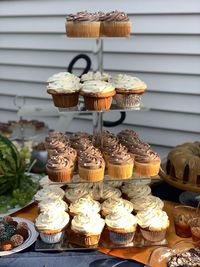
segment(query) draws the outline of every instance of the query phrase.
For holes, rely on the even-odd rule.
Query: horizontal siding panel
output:
[[[65,68],[46,68],[32,67],[14,66],[10,66],[0,66],[0,79],[3,79],[0,82],[0,92],[5,93],[7,92],[6,89],[11,90],[15,93],[22,87],[26,94],[32,94],[32,92],[35,88],[39,88],[39,83],[41,83],[41,96],[42,98],[43,96],[42,90],[47,87],[45,81],[54,73],[61,71],[65,71]],[[186,75],[181,75],[159,74],[149,73],[131,72],[130,75],[138,76],[138,77],[146,82],[149,88],[156,92],[180,93],[189,94],[200,94],[200,76]],[[26,85],[29,90],[26,91]],[[40,95],[36,95],[39,97]]]
[[[180,36],[168,35],[164,36],[152,35],[142,35],[134,36],[133,34],[131,40],[123,39],[114,40],[110,39],[104,39],[104,53],[112,52],[131,53],[144,53],[185,54],[200,54],[200,36]],[[89,39],[80,39],[77,43],[77,39],[72,38],[68,38],[64,35],[55,35],[47,34],[43,35],[39,34],[0,34],[0,48],[7,49],[24,49],[37,50],[66,51],[89,52],[93,50],[95,46],[95,40]]]
[[[171,34],[169,33],[178,34],[199,34],[200,30],[199,23],[200,15],[135,15],[131,16],[132,26],[132,33],[137,33],[141,34],[148,33],[154,33]],[[56,16],[48,17],[29,17],[0,17],[0,33],[11,32],[17,32],[21,33],[25,32],[32,33],[61,33],[61,34],[65,32],[65,17]]]
[[[18,120],[18,117],[16,111],[14,111],[3,109],[0,108],[0,122],[7,122],[9,120]]]
[[[96,10],[109,11],[115,9],[122,10],[126,12],[130,12],[133,14],[142,13],[160,13],[193,13],[200,12],[200,5],[199,1],[195,0],[181,0],[181,5],[179,0],[170,0],[166,1],[154,0],[148,1],[150,0],[129,0],[124,3],[124,2],[112,0],[102,0],[98,2],[98,8],[94,0],[80,1],[82,0],[68,0],[68,1],[5,1],[1,1],[0,16],[18,16],[43,15],[54,15],[54,14],[58,15],[62,14],[64,15],[67,13],[76,12],[79,10],[98,11]],[[135,7],[130,11],[130,6]],[[39,9],[38,6],[38,2],[39,2]]]
[[[184,55],[173,55],[133,54],[110,54],[104,56],[104,67],[106,70],[125,71],[152,72],[178,73],[189,74],[200,74],[200,56]],[[20,65],[58,67],[67,67],[69,63],[77,54],[73,52],[38,51],[22,50],[19,51],[15,50],[0,50],[0,60],[2,64],[13,64]],[[80,68],[84,68],[84,62],[80,60],[80,61],[76,63],[76,67]],[[96,55],[88,54],[95,63],[96,61]]]
[[[158,128],[169,129],[177,130],[182,131],[195,132],[199,133],[200,132],[199,115],[183,113],[179,113],[173,112],[149,110],[150,111],[142,111],[144,112],[136,111],[132,111],[126,112],[126,118],[125,123],[130,124],[141,126]],[[104,116],[104,120],[113,121],[114,121],[120,118],[119,112],[113,112],[109,113],[105,113]]]

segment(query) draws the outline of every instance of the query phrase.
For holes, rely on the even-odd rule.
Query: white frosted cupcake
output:
[[[101,233],[104,227],[105,223],[105,221],[101,218],[99,214],[83,215],[85,214],[79,214],[73,217],[71,224],[70,239],[71,242],[81,246],[90,246],[97,245],[99,241]]]
[[[131,184],[127,184],[123,186],[122,187],[121,189],[125,198],[130,199],[144,197],[149,196],[147,195],[151,194],[151,188],[147,185],[139,185]]]
[[[64,190],[63,190],[60,188],[56,186],[52,186],[54,185],[47,187],[46,187],[42,189],[41,189],[35,194],[34,199],[34,200],[38,202],[43,201],[49,199],[55,200],[56,199],[63,199],[63,198],[65,194]]]
[[[164,206],[164,202],[159,198],[151,195],[147,195],[149,196],[138,198],[134,198],[129,201],[132,202],[133,208],[135,212],[136,212],[150,208],[155,209],[160,209],[162,210]]]
[[[119,181],[106,181],[105,184],[112,187],[116,188],[120,188],[122,186],[123,182]]]
[[[140,230],[144,238],[149,241],[154,242],[161,241],[165,238],[167,229],[169,226],[169,219],[166,212],[161,210],[157,209],[148,208],[137,213],[136,217],[138,221],[138,225],[140,226]]]
[[[109,198],[102,203],[101,208],[102,211],[101,212],[103,217],[105,217],[109,214],[115,212],[113,213],[121,212],[121,210],[124,210],[130,213],[133,211],[133,205],[130,201],[120,198]]]
[[[99,201],[102,202],[109,198],[114,198],[114,197],[118,198],[121,197],[121,192],[118,188],[114,188],[108,185],[105,185],[104,183],[102,191],[101,189],[100,191],[98,188],[94,188],[93,191],[93,197],[94,199]]]
[[[50,211],[55,211],[53,210],[60,211],[58,210],[62,211],[66,211],[68,210],[68,206],[66,202],[61,199],[48,199],[44,200],[38,203],[38,205],[40,212],[45,212],[43,213]]]
[[[90,195],[92,195],[92,189],[88,188],[87,186],[82,188],[81,187],[80,185],[79,187],[71,188],[65,190],[65,197],[68,203],[74,202],[75,201],[89,194]]]
[[[44,177],[40,179],[39,183],[40,187],[45,188],[52,185],[58,187],[58,188],[62,186],[62,184],[60,185],[56,183],[51,181],[47,175],[45,176]]]
[[[108,82],[110,80],[111,76],[107,73],[102,73],[98,71],[96,72],[89,71],[88,73],[82,75],[81,78],[81,82],[84,82],[94,80],[99,80]]]
[[[109,231],[109,236],[112,243],[121,245],[125,245],[131,243],[133,240],[137,225],[137,220],[135,216],[128,212],[123,210],[124,211],[120,210],[122,211],[116,213],[112,213],[106,216],[105,221],[107,228]]]
[[[61,241],[64,235],[64,230],[67,225],[68,225],[69,219],[69,215],[65,211],[57,210],[51,210],[51,211],[40,213],[38,217],[36,218],[35,222],[35,226],[40,235],[41,238],[43,242],[50,244],[57,243]]]
[[[59,74],[55,74],[51,77],[48,80],[49,83],[47,87],[47,92],[52,96],[54,104],[57,107],[64,108],[68,108],[77,106],[78,102],[80,87],[80,79],[74,75],[70,73],[63,74],[57,73]]]
[[[74,215],[81,214],[90,215],[95,213],[99,213],[101,207],[100,203],[94,200],[89,196],[86,197],[83,197],[70,204],[69,208],[71,217],[72,216],[76,216]]]
[[[80,94],[84,97],[84,101],[85,109],[88,110],[109,110],[112,102],[112,98],[115,94],[115,88],[111,85],[113,84],[103,81],[99,81],[91,80],[93,81],[88,81],[84,82],[81,88]]]
[[[118,74],[117,76],[113,77],[112,83],[115,88],[116,92],[115,98],[117,106],[120,108],[137,108],[135,109],[140,108],[141,95],[144,93],[147,87],[145,83],[139,79],[139,78],[124,74]]]

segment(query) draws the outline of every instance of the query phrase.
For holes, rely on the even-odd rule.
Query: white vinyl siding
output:
[[[0,1],[0,121],[5,121],[17,118],[17,109],[13,103],[14,95],[26,95],[26,106],[34,106],[51,107],[55,111],[54,115],[38,119],[45,119],[51,128],[55,128],[59,115],[53,105],[50,97],[46,92],[46,79],[54,73],[66,70],[71,59],[78,54],[85,53],[91,57],[94,70],[96,66],[96,58],[93,53],[95,45],[95,40],[83,39],[70,39],[65,36],[64,27],[66,14],[83,10],[94,11],[98,10],[109,11],[116,9],[122,10],[128,13],[132,22],[132,34],[130,39],[112,39],[104,40],[104,69],[111,73],[124,72],[137,76],[146,82],[148,86],[147,92],[143,95],[142,102],[147,109],[141,112],[127,112],[127,118],[123,125],[110,129],[116,133],[126,127],[133,127],[145,141],[153,145],[156,150],[164,156],[170,148],[179,143],[200,139],[200,0],[148,0],[100,1],[95,0],[39,1],[35,0],[22,1]],[[68,130],[72,131],[79,130],[92,130],[90,116],[76,115]],[[105,120],[114,120],[119,118],[119,113],[110,112],[104,115]],[[81,61],[76,64],[75,70],[78,75],[84,65]]]

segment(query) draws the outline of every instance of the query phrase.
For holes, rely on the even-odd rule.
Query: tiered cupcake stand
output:
[[[126,245],[117,245],[112,243],[109,239],[107,231],[106,230],[102,233],[100,241],[98,245],[93,247],[79,247],[73,244],[70,244],[67,238],[67,233],[65,238],[61,243],[53,244],[47,244],[39,239],[36,241],[35,250],[38,251],[59,251],[82,250],[95,249],[102,248],[106,248],[110,249],[115,248],[140,247],[144,247],[158,245],[167,245],[167,240],[165,239],[159,242],[151,242],[147,241],[143,238],[139,232],[136,232],[133,242]],[[138,110],[136,111],[143,111],[148,110],[142,107],[136,108],[126,110],[117,108],[115,104],[112,104],[110,110],[106,111],[97,111],[85,110],[83,105],[81,102],[78,107],[74,111],[74,108],[68,108],[70,109],[63,108],[59,108],[59,111],[62,112],[85,113],[87,114],[92,112],[93,120],[93,134],[95,143],[102,144],[102,140],[101,135],[102,137],[103,123],[103,116],[104,112],[115,111],[121,112]],[[97,38],[96,41],[94,50],[97,57],[97,67],[96,71],[103,72],[103,46],[104,38]],[[115,179],[111,178],[106,174],[102,182],[96,182],[96,186],[100,191],[103,190],[103,186],[105,181],[107,182],[112,181],[117,181]],[[134,175],[128,180],[149,180],[150,178],[155,181],[159,180],[159,176],[153,177],[141,177],[136,174],[132,174]],[[88,183],[80,179],[79,175],[75,174],[70,183]],[[63,183],[63,186],[68,184],[67,183]],[[122,181],[127,181],[127,179]]]

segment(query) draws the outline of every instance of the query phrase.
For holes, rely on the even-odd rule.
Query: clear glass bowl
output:
[[[146,267],[166,267],[169,260],[173,255],[184,252],[192,248],[199,247],[200,247],[200,242],[193,243],[195,242],[191,241],[179,241],[172,247],[171,248],[167,247],[161,247],[154,249],[150,255],[148,261],[148,265],[147,263]]]

